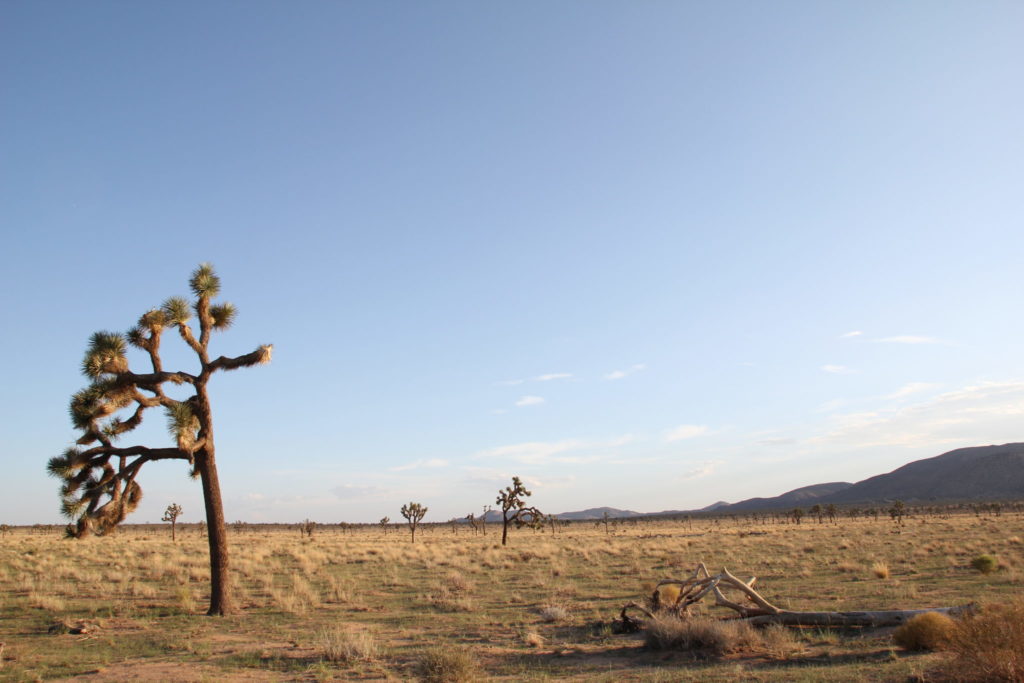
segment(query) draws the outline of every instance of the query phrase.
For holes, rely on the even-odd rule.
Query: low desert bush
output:
[[[999,565],[996,558],[987,554],[983,554],[977,556],[971,560],[971,567],[972,567],[983,574],[989,574],[997,570]]]
[[[444,612],[471,612],[475,610],[475,604],[470,598],[454,593],[444,586],[439,586],[436,591],[426,596],[427,601],[435,608]]]
[[[536,648],[542,647],[545,643],[544,639],[540,634],[535,631],[528,631],[523,636],[523,642],[528,646]]]
[[[749,623],[741,621],[723,621],[706,618],[681,619],[674,616],[657,617],[648,623],[645,633],[645,645],[650,649],[684,651],[699,657],[716,657],[743,650],[756,648],[764,644],[760,635]]]
[[[1018,682],[1024,680],[1024,600],[1019,599],[1011,603],[986,607],[977,614],[966,616],[958,622],[948,646],[953,655],[952,660],[943,671],[957,681],[986,682]]]
[[[956,622],[946,614],[935,612],[927,612],[916,616],[897,628],[893,634],[893,642],[904,649],[912,651],[936,650],[943,649],[950,640],[956,628]]]
[[[363,632],[352,633],[336,627],[322,629],[317,635],[317,644],[321,652],[323,659],[327,661],[348,663],[359,661],[374,661],[378,656],[379,650],[375,640],[369,633]]]
[[[539,611],[540,616],[543,621],[550,623],[564,621],[569,618],[569,612],[564,606],[553,604],[543,606]]]
[[[890,570],[887,564],[880,562],[875,562],[871,567],[871,571],[874,576],[880,579],[886,579],[890,577]]]
[[[481,680],[482,676],[479,666],[474,657],[467,650],[456,647],[434,647],[424,652],[416,665],[416,673],[419,679],[428,683],[461,683]]]

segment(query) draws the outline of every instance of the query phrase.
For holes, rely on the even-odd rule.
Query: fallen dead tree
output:
[[[776,607],[753,588],[757,577],[744,581],[724,569],[719,573],[712,575],[701,561],[690,577],[682,580],[668,579],[660,581],[655,587],[649,600],[649,608],[635,602],[628,603],[622,608],[619,619],[612,624],[619,632],[633,632],[643,629],[648,620],[667,615],[685,618],[689,615],[689,608],[710,595],[714,597],[715,605],[728,608],[734,612],[729,618],[743,620],[755,625],[780,624],[790,626],[886,627],[899,626],[915,616],[927,612],[937,612],[954,616],[973,611],[973,605],[924,609],[840,612],[806,612],[787,610]],[[678,593],[672,600],[666,600],[661,589],[666,586],[678,586]],[[728,590],[733,594],[738,593],[737,599],[729,599],[722,590]],[[640,614],[632,617],[631,612]]]

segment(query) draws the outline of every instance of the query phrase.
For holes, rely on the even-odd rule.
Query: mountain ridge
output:
[[[685,515],[711,512],[726,514],[808,506],[816,504],[875,504],[901,500],[906,503],[949,502],[1024,498],[1024,443],[1015,442],[1005,444],[959,448],[939,455],[913,461],[886,473],[873,476],[855,483],[833,482],[803,486],[773,497],[756,497],[732,503],[720,501],[700,509],[639,513],[607,507],[600,507],[557,515],[559,519],[600,519],[607,509],[610,519],[617,518]],[[595,512],[598,516],[579,516]]]

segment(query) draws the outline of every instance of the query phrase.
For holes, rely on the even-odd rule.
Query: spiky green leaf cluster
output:
[[[81,365],[83,374],[93,379],[97,379],[106,374],[122,372],[127,371],[126,349],[126,340],[120,333],[101,331],[92,335]]]
[[[108,416],[117,410],[130,404],[132,400],[132,387],[120,385],[110,380],[99,380],[72,395],[69,405],[69,411],[73,425],[79,429],[89,429],[93,427],[94,421]]]
[[[208,263],[202,263],[193,272],[189,284],[194,294],[198,297],[212,298],[218,296],[220,289],[220,279],[215,273],[212,264]]]
[[[194,414],[190,404],[184,400],[165,407],[168,431],[171,436],[180,442],[184,440],[190,442],[194,441],[195,433],[199,426],[198,420]]]
[[[172,297],[163,302],[162,309],[168,323],[176,325],[181,325],[186,323],[192,318],[192,311],[188,300],[183,297]]]
[[[237,313],[235,306],[231,303],[225,302],[226,303],[217,304],[210,307],[210,312],[213,322],[213,328],[217,330],[228,330],[233,323]]]
[[[81,454],[79,450],[74,448],[69,448],[61,455],[50,458],[47,465],[47,470],[50,475],[58,478],[67,480],[74,476],[81,468],[85,463],[81,458]]]

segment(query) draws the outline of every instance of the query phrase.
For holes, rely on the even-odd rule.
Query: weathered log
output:
[[[803,612],[779,609],[753,589],[756,577],[744,582],[724,568],[720,573],[712,575],[701,561],[688,579],[666,579],[658,582],[650,598],[651,611],[632,601],[624,606],[616,625],[623,631],[638,631],[657,614],[671,614],[685,618],[689,607],[710,594],[714,595],[716,605],[729,608],[737,614],[733,617],[755,625],[761,625],[774,623],[791,626],[886,627],[899,626],[918,614],[936,612],[958,617],[975,609],[973,604],[957,607],[943,607],[924,609],[834,612]],[[668,604],[663,603],[660,588],[668,585],[679,585],[679,595]],[[727,598],[723,592],[723,588],[739,591],[753,606],[748,606]],[[631,617],[626,613],[630,610],[638,610],[643,617]]]
[[[838,612],[807,612],[783,611],[773,614],[756,615],[744,618],[743,620],[754,625],[762,625],[774,623],[791,626],[812,626],[869,627],[874,628],[899,626],[917,615],[932,612],[940,613],[955,617],[971,613],[975,608],[974,603],[962,606],[922,609]]]

